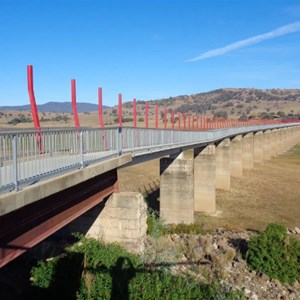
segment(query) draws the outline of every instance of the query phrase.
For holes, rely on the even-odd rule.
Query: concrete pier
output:
[[[160,217],[168,224],[175,224],[184,223],[189,224],[194,222],[194,162],[193,158],[162,158],[160,161]]]
[[[242,161],[242,135],[237,135],[231,140],[230,145],[230,170],[231,176],[236,177],[242,177],[242,172],[243,168]]]
[[[263,153],[264,155],[263,146],[263,132],[261,131],[257,132],[256,132],[253,137],[253,147],[254,145],[253,152],[253,163],[256,164],[263,163],[264,158]]]
[[[243,153],[242,157],[243,163],[243,169],[252,169],[253,167],[254,146],[253,139],[253,133],[249,133],[244,136],[242,141],[243,145]]]
[[[270,130],[266,130],[263,135],[263,151],[264,161],[269,160],[270,160],[271,157],[270,152],[270,132],[271,132]]]
[[[221,142],[217,145],[216,150],[216,189],[230,190],[230,140],[231,139],[227,138]]]
[[[277,147],[277,129],[273,129],[272,131],[271,129],[270,136],[270,154],[271,158],[277,155],[278,150]]]
[[[196,154],[194,161],[194,209],[196,212],[215,213],[216,211],[216,175],[215,152],[215,145],[211,144],[204,148],[200,149],[200,153]]]

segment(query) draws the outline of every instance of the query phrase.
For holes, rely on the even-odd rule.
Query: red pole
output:
[[[137,111],[136,104],[136,100],[134,97],[133,102],[133,115],[134,123],[134,127],[137,127]]]
[[[191,119],[190,117],[191,117],[189,113],[188,115],[188,130],[192,129],[191,128],[190,124],[191,125],[190,123]]]
[[[76,83],[75,79],[72,79],[71,82],[71,90],[72,104],[72,108],[74,120],[75,126],[77,128],[81,127],[80,126],[77,110],[76,99]]]
[[[98,110],[100,126],[102,129],[102,135],[104,142],[104,148],[107,149],[107,142],[104,129],[105,125],[104,127],[103,112],[103,104],[102,99],[103,101],[102,94],[102,88],[98,88]]]
[[[98,88],[98,108],[99,120],[101,128],[104,128],[103,111],[102,96],[102,88]]]
[[[42,153],[42,144],[40,130],[40,125],[38,116],[38,112],[35,99],[33,84],[33,67],[32,65],[28,65],[27,68],[27,77],[28,89],[30,104],[31,104],[31,108],[34,124],[35,130],[38,131],[37,135],[37,141],[39,148],[40,153]]]
[[[195,128],[195,123],[194,125],[195,121],[195,118],[193,114],[192,117],[192,130],[196,129]]]
[[[174,115],[174,109],[172,109],[172,128],[174,131],[174,122],[175,124]]]
[[[118,95],[118,114],[119,126],[122,127],[122,95],[120,92]]]
[[[180,124],[181,119],[180,121],[181,115],[179,111],[178,113],[178,128],[180,131],[181,127],[181,122]]]
[[[184,130],[186,130],[186,115],[187,114],[183,113],[184,125]]]
[[[148,102],[146,102],[145,105],[145,126],[147,129],[149,124],[148,121]]]
[[[33,67],[32,65],[28,65],[27,68],[27,72],[28,90],[31,107],[34,124],[34,126],[36,130],[40,130],[40,125],[38,116],[38,112],[37,108],[34,94],[33,81]]]
[[[197,116],[197,130],[199,130],[199,116]]]
[[[166,107],[164,107],[164,128],[167,128],[167,114]]]
[[[158,126],[158,105],[156,105],[155,108],[155,127],[157,130]]]

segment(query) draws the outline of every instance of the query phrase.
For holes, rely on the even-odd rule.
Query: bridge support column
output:
[[[273,129],[272,131],[271,129],[270,140],[270,153],[271,157],[273,157],[277,155],[277,129]]]
[[[249,133],[244,136],[242,141],[243,143],[243,153],[242,157],[243,163],[243,169],[252,169],[253,167],[253,154],[254,150],[253,141],[253,133]]]
[[[296,141],[296,144],[298,144],[300,140],[300,126],[295,126]]]
[[[270,160],[271,156],[270,158],[270,130],[266,130],[263,135],[263,153],[264,161],[269,160]]]
[[[242,144],[242,135],[237,135],[231,140],[230,145],[230,172],[231,176],[236,177],[242,177],[242,171],[243,167],[242,162],[242,155],[243,151]]]
[[[194,163],[194,210],[198,212],[212,213],[216,213],[216,191],[215,193],[216,185],[216,175],[215,152],[215,145],[211,144],[204,148],[199,149],[201,151],[195,156]],[[196,148],[195,153],[196,153],[197,149]]]
[[[122,245],[129,251],[139,253],[144,250],[144,240],[146,236],[147,228],[147,206],[141,193],[133,192],[122,192],[112,194],[105,204],[105,206],[96,220],[87,233],[87,236],[103,239],[103,241],[109,243],[116,242]]]
[[[289,129],[291,128],[284,128],[284,136],[285,144],[284,142],[285,147],[284,148],[285,152],[289,150],[291,141],[289,140],[291,140],[290,137],[290,131]]]
[[[282,131],[282,136],[283,142],[282,147],[283,145],[282,152],[284,153],[288,150],[289,146],[288,145],[288,128],[283,128]]]
[[[190,224],[194,222],[194,158],[161,158],[160,163],[160,217],[168,224],[176,224],[183,223]]]
[[[222,142],[217,145],[216,150],[216,187],[217,189],[228,190],[230,189],[230,140],[229,138],[225,138]]]
[[[264,163],[263,162],[264,159],[263,154],[263,132],[261,131],[257,132],[256,132],[253,137],[254,140],[253,141],[254,148],[253,149],[253,160],[254,164]]]
[[[279,128],[277,132],[277,141],[278,153],[280,156],[283,152],[283,132],[282,128]]]
[[[298,126],[296,127],[297,126],[291,128],[292,132],[292,146],[294,146],[299,142],[298,131],[299,127]]]

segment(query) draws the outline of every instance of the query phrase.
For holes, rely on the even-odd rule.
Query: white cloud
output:
[[[284,35],[295,32],[300,31],[300,22],[295,22],[278,28],[272,31],[243,40],[241,40],[223,47],[208,51],[203,53],[198,56],[191,59],[187,60],[187,62],[192,62],[205,59],[216,56],[219,56],[225,53],[244,47],[262,42],[262,41],[271,39]]]

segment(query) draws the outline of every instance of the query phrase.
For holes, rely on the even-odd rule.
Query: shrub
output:
[[[176,224],[168,225],[168,232],[172,234],[204,234],[211,233],[211,230],[205,229],[203,224],[197,224],[195,223],[191,224],[187,224],[179,223],[181,224]]]
[[[74,246],[67,249],[65,254],[59,257],[44,262],[40,262],[32,271],[35,286],[42,288],[32,299],[76,299],[80,300],[103,299],[206,299],[242,299],[242,292],[235,292],[223,288],[218,284],[207,285],[201,284],[193,277],[175,275],[163,270],[150,270],[144,267],[138,256],[129,253],[124,249],[116,244],[106,245],[94,239],[87,239],[78,235],[80,239],[79,243]]]
[[[276,224],[269,224],[266,230],[251,238],[248,246],[247,261],[251,269],[253,269],[259,272],[263,272],[272,278],[278,279],[283,283],[293,284],[295,281],[300,279],[300,241],[288,236],[286,228],[282,225]]]
[[[147,218],[147,233],[151,236],[155,238],[156,238],[160,237],[164,235],[168,232],[167,227],[159,217],[157,213],[154,211],[150,212],[149,211]]]

